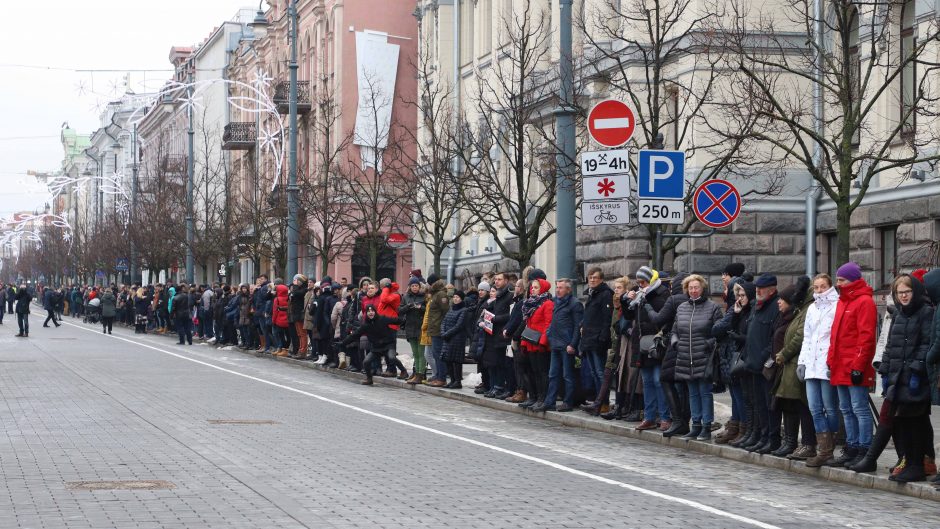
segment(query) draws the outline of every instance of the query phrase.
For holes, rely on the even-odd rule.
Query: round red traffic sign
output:
[[[588,116],[588,130],[594,141],[603,146],[613,148],[625,144],[633,135],[635,128],[635,120],[633,110],[625,103],[619,100],[609,99],[597,103],[591,110]]]
[[[693,196],[692,204],[694,213],[700,222],[712,228],[723,228],[734,222],[740,212],[742,204],[741,196],[736,188],[729,181],[716,179],[706,181],[697,188]]]

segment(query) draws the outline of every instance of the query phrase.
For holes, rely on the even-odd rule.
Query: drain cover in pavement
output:
[[[68,482],[66,487],[72,490],[85,490],[89,491],[102,490],[151,490],[174,489],[175,485],[169,481],[159,480],[127,480],[125,481],[90,481]]]
[[[211,424],[224,425],[276,425],[281,423],[271,420],[238,419],[209,419],[207,422]]]

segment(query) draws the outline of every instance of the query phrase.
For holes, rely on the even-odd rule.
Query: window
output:
[[[491,52],[492,46],[493,12],[492,5],[493,0],[479,0],[481,10],[480,14],[481,26],[481,40],[479,48],[481,57],[488,55]]]
[[[513,9],[512,0],[500,0],[502,3],[502,7],[499,14],[496,18],[497,33],[500,47],[509,44],[512,31]]]
[[[474,0],[460,0],[460,31],[461,29],[460,42],[461,49],[460,58],[460,65],[471,63],[473,56],[474,32],[474,23],[473,19],[474,13]]]
[[[917,99],[917,84],[916,61],[912,60],[903,65],[901,75],[900,118],[903,122],[902,135],[914,135],[916,123],[914,110]],[[908,60],[913,56],[916,43],[914,28],[915,22],[915,9],[913,0],[906,0],[902,8],[901,15],[900,36],[901,52],[900,56],[902,61]]]
[[[897,254],[898,255],[897,233],[898,225],[887,226],[880,229],[881,243],[881,286],[887,286],[892,283],[898,272]]]

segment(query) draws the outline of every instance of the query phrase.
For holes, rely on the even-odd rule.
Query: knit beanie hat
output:
[[[489,291],[491,287],[489,283],[485,281],[482,281],[478,286],[477,290],[483,290],[487,292],[489,292]]]
[[[539,279],[543,279],[547,280],[547,275],[542,269],[534,268],[529,272],[527,280],[530,282]]]
[[[654,270],[647,266],[641,266],[636,273],[636,280],[644,280],[648,282],[653,282]]]
[[[432,273],[432,274],[428,276],[427,281],[429,285],[433,285],[435,283],[439,280],[440,280],[440,276]]]
[[[744,274],[745,270],[745,265],[742,263],[731,263],[724,268],[724,273],[732,277],[740,277]]]
[[[458,290],[454,292],[454,295],[458,296],[461,300],[464,300],[466,296],[466,293],[461,290]]]
[[[306,283],[308,280],[306,276],[302,274],[296,274],[293,278],[294,281],[298,281],[298,280],[302,283]]]
[[[797,292],[797,287],[794,283],[784,288],[778,292],[778,296],[790,305],[795,305],[795,299]]]
[[[419,285],[421,284],[421,279],[420,281],[419,277],[414,277],[414,276],[409,279],[409,286],[412,285],[416,284]]]
[[[858,264],[850,261],[839,267],[837,271],[836,276],[847,280],[851,282],[861,279],[861,270]]]

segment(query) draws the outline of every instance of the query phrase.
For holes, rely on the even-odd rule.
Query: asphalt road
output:
[[[522,528],[679,527],[683,528],[940,527],[940,511],[934,503],[893,494],[862,489],[613,436],[554,425],[538,419],[500,412],[426,394],[384,387],[366,387],[322,373],[207,346],[179,346],[169,337],[136,334],[120,326],[108,337],[97,327],[67,318],[61,328],[42,329],[39,314],[33,314],[30,338],[15,338],[15,319],[5,318],[0,331],[0,528],[294,528],[399,527]],[[143,480],[159,480],[154,490],[139,489]]]

